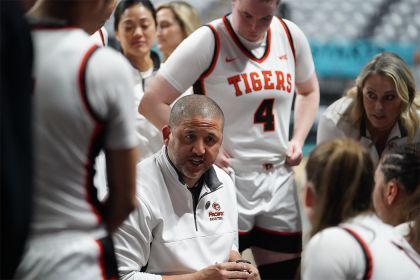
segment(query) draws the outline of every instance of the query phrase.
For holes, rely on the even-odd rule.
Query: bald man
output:
[[[23,259],[18,268],[16,278],[23,279],[114,279],[118,274],[110,233],[115,230],[135,206],[135,165],[137,158],[137,141],[134,124],[135,112],[132,108],[134,82],[131,78],[128,62],[113,50],[98,47],[88,36],[101,26],[115,6],[115,0],[66,1],[39,0],[29,12],[35,55],[33,106],[34,178],[33,217],[30,228],[30,235]],[[93,183],[95,158],[101,150],[105,150],[107,165],[109,196],[103,204],[96,197],[96,189]]]
[[[259,279],[258,272],[254,266],[245,262],[235,262],[241,258],[236,244],[238,218],[234,185],[229,176],[213,164],[218,154],[223,137],[224,116],[221,110],[215,102],[205,96],[192,95],[183,97],[177,101],[171,110],[169,124],[162,128],[164,145],[160,151],[140,163],[137,167],[138,176],[137,185],[137,207],[114,235],[115,247],[119,265],[121,279],[187,279],[219,279],[223,275],[236,279]]]

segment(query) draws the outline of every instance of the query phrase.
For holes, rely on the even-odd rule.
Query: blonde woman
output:
[[[157,31],[157,40],[158,48],[166,60],[180,43],[201,25],[201,21],[196,10],[189,4],[183,1],[173,1],[168,3],[160,4],[156,9],[157,22],[158,26]]]
[[[356,80],[356,85],[348,91],[346,95],[329,106],[320,119],[317,135],[317,144],[330,139],[341,137],[349,137],[358,141],[368,149],[376,166],[380,157],[383,153],[403,144],[420,141],[420,111],[414,78],[407,65],[400,57],[393,53],[385,52],[377,55],[364,67]]]

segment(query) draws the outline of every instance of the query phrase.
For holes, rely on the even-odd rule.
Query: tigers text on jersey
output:
[[[303,83],[309,80],[314,73],[314,65],[308,41],[302,31],[292,22],[274,17],[263,41],[256,43],[247,41],[235,32],[230,26],[231,14],[200,28],[186,38],[172,54],[158,72],[179,92],[183,92],[193,84],[195,93],[205,94],[217,102],[225,114],[224,147],[233,158],[254,160],[259,159],[269,160],[284,156],[287,147],[291,107],[296,83]],[[292,48],[296,50],[294,54]]]
[[[284,153],[287,149],[290,114],[295,88],[295,63],[292,43],[289,38],[287,28],[284,22],[278,18],[274,17],[265,37],[265,52],[258,58],[243,45],[242,41],[234,31],[227,17],[210,22],[210,27],[214,30],[216,45],[215,56],[209,70],[203,74],[195,85],[195,89],[215,100],[222,109],[225,116],[225,124],[224,147],[233,158],[269,158],[278,157],[279,153]]]

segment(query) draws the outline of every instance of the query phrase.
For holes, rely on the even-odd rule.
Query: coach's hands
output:
[[[302,145],[297,141],[292,139],[288,144],[288,148],[286,156],[286,162],[285,160],[286,165],[290,166],[294,166],[299,165],[301,161],[303,156],[302,153]]]
[[[195,275],[194,280],[213,280],[236,279],[260,280],[259,273],[256,267],[251,264],[246,263],[227,262],[223,263],[212,265],[201,270],[193,274]]]

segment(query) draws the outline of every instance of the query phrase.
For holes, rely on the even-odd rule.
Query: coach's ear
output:
[[[166,146],[168,145],[169,139],[171,133],[171,129],[170,129],[169,125],[165,125],[162,129],[162,131],[163,141]]]

